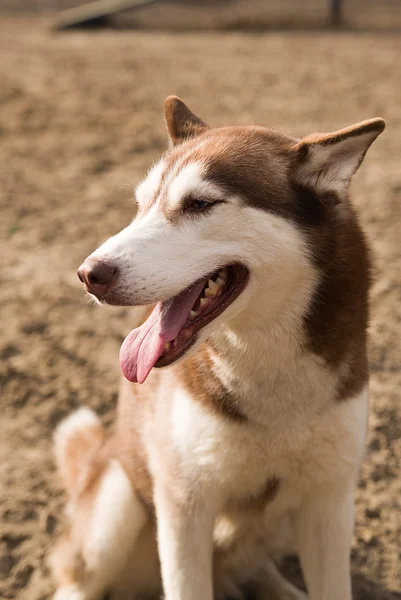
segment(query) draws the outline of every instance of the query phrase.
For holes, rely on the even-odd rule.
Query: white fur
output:
[[[59,424],[54,435],[55,446],[57,450],[63,448],[78,431],[84,431],[89,427],[102,428],[101,422],[97,415],[93,411],[86,407],[81,407],[66,418]]]
[[[326,145],[320,144],[310,145],[309,150],[310,154],[308,160],[300,169],[299,176],[309,185],[321,192],[333,191],[334,192],[344,192],[349,186],[352,176],[357,169],[367,149],[378,134],[377,132],[368,132],[355,137],[348,137],[335,143]]]
[[[166,166],[164,161],[160,160],[149,172],[147,176],[137,187],[135,191],[135,195],[139,206],[143,211],[149,205],[157,191],[164,171]]]
[[[85,562],[90,570],[110,572],[121,569],[127,556],[137,537],[147,521],[146,511],[137,497],[125,472],[118,461],[111,461],[101,481],[92,515],[90,531],[85,545],[84,554]]]
[[[224,198],[224,192],[216,185],[204,179],[204,167],[201,163],[192,162],[182,168],[170,184],[168,188],[168,204],[170,209],[178,209],[185,197],[191,194],[202,199],[218,200]]]
[[[169,497],[169,490],[164,486],[157,488],[155,498],[158,522],[158,542],[165,596],[170,599],[195,600],[213,600],[212,560],[211,559],[213,539],[214,505],[209,502],[204,502],[203,496],[199,502],[178,513],[174,504]]]
[[[88,597],[84,590],[81,589],[79,585],[75,584],[64,586],[58,589],[54,595],[52,600],[88,600]]]
[[[275,528],[288,515],[292,515],[295,537],[303,566],[311,600],[350,600],[349,553],[353,524],[353,492],[363,451],[367,418],[367,390],[341,404],[330,401],[322,412],[317,388],[309,398],[310,409],[303,419],[307,397],[292,395],[292,405],[283,405],[278,398],[266,397],[259,423],[263,422],[263,428],[237,425],[223,426],[213,415],[206,413],[189,395],[178,389],[174,396],[174,409],[172,415],[172,436],[180,461],[180,470],[191,490],[191,496],[199,498],[190,511],[176,513],[162,492],[156,497],[160,526],[160,552],[167,598],[212,598],[212,594],[205,581],[207,570],[205,563],[210,541],[210,528],[215,516],[221,512],[228,501],[258,492],[269,477],[276,476],[282,481],[278,498],[267,506],[263,522],[258,521],[258,530],[265,528],[266,538],[274,534]],[[215,530],[215,539],[219,546],[224,546],[226,536],[233,536],[233,525]],[[265,416],[279,404],[284,416],[281,422],[276,419],[269,424]],[[190,529],[197,542],[196,550],[192,549],[184,532]],[[177,569],[182,573],[182,579],[173,576]],[[194,588],[193,581],[202,581],[202,586]],[[157,469],[157,456],[152,469]]]
[[[181,169],[182,165],[186,159],[186,154],[177,163],[168,175],[161,189],[158,198],[156,194],[159,189],[162,176],[163,176],[166,166],[166,162],[162,159],[155,164],[145,178],[137,187],[135,191],[135,194],[138,204],[142,210],[146,210],[154,202],[160,201],[169,185],[177,179],[185,169]],[[200,142],[195,146],[194,150],[199,150],[205,142]],[[196,172],[199,173],[199,165],[196,165]],[[190,175],[191,170],[190,168],[187,175]]]
[[[82,540],[81,553],[85,566],[85,574],[81,581],[61,586],[57,591],[54,600],[99,600],[112,587],[119,590],[120,598],[131,599],[131,592],[135,590],[130,584],[133,578],[132,569],[136,561],[140,566],[140,560],[134,560],[135,543],[139,539],[149,517],[133,489],[131,483],[119,462],[115,460],[111,460],[101,477],[93,505],[89,513],[86,506],[88,523],[81,524],[85,529],[81,532]],[[154,560],[146,549],[145,542],[145,551],[149,564],[156,573],[156,586],[158,581]],[[138,573],[136,577],[137,581],[143,580],[144,576],[151,579],[145,568],[145,574]]]

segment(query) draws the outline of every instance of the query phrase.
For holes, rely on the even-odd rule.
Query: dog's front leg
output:
[[[354,490],[347,486],[342,489],[329,490],[317,489],[305,500],[302,506],[293,518],[294,534],[309,595],[310,600],[351,600],[350,552],[354,518],[354,503],[353,498]]]
[[[204,497],[187,499],[187,501],[177,500],[169,487],[162,484],[156,487],[155,500],[157,516],[158,540],[164,590],[166,600],[213,600],[212,568],[213,528],[215,512],[211,501]]]

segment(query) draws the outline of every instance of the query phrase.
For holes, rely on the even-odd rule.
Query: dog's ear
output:
[[[166,98],[164,105],[164,112],[166,124],[169,136],[173,145],[176,145],[186,140],[201,134],[209,129],[209,126],[191,112],[184,102],[176,96],[170,96]]]
[[[303,139],[291,148],[295,155],[294,165],[295,169],[294,176],[297,183],[316,190],[318,192],[342,192],[346,191],[350,183],[351,178],[360,165],[369,147],[376,138],[385,128],[385,123],[383,119],[378,118],[368,120],[333,133],[325,134],[314,134]]]
[[[93,469],[93,459],[97,457],[105,439],[105,431],[100,420],[94,412],[84,407],[79,409],[63,420],[56,430],[54,436],[54,450],[58,471],[63,481],[67,492],[74,502],[85,486],[89,476]]]

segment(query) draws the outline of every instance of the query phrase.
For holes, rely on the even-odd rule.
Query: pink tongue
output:
[[[190,312],[205,283],[203,281],[194,285],[175,297],[167,301],[158,303],[146,322],[139,327],[131,331],[122,344],[120,351],[120,365],[124,376],[131,382],[143,383],[161,355],[166,343],[175,339],[188,318]]]

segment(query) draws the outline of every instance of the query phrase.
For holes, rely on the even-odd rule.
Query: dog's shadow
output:
[[[352,575],[353,600],[401,600],[401,592],[392,591],[373,581],[354,567]],[[285,559],[281,569],[282,573],[299,588],[305,589],[298,558],[292,556]],[[252,597],[246,600],[253,600]],[[270,600],[276,600],[274,597]]]
[[[353,600],[401,600],[401,592],[393,591],[389,590],[374,582],[363,574],[354,569],[352,576]],[[297,557],[293,556],[286,558],[281,566],[280,570],[286,578],[299,588],[305,590],[305,585],[303,579],[299,562]],[[244,590],[245,600],[266,600],[265,597],[260,598],[260,595],[256,594],[251,591],[245,592]],[[271,595],[268,600],[282,600],[275,596]],[[106,595],[102,600],[110,600],[110,596]],[[165,600],[163,596],[156,600]],[[232,600],[229,597],[224,600]]]
[[[373,582],[364,575],[360,573],[353,574],[353,580],[354,600],[401,600],[401,592],[391,591]]]

